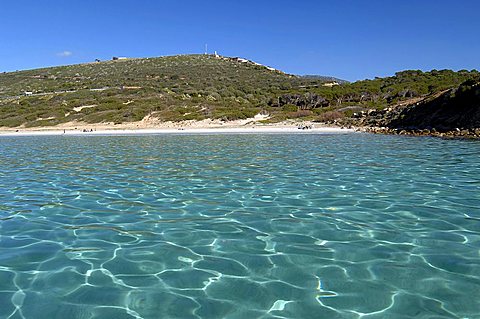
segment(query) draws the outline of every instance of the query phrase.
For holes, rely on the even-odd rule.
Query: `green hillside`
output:
[[[53,125],[74,120],[92,123],[101,122],[124,122],[140,120],[150,114],[164,120],[179,120],[213,118],[233,119],[250,117],[262,111],[267,105],[268,100],[279,92],[318,82],[318,80],[301,79],[242,59],[197,55],[187,55],[141,59],[132,59],[57,67],[0,74],[0,126],[17,126],[23,124],[30,126]]]
[[[457,72],[450,70],[434,70],[427,72],[423,72],[419,70],[398,71],[394,76],[383,78],[376,78],[372,80],[365,80],[329,87],[321,86],[310,86],[291,92],[307,94],[306,93],[319,95],[329,101],[329,105],[336,107],[356,106],[381,109],[413,98],[421,98],[451,88],[457,87],[462,83],[469,80],[475,80],[480,78],[480,73],[476,70],[467,71],[463,70]]]
[[[300,77],[291,75],[239,58],[216,57],[211,55],[183,55],[168,57],[120,60],[13,72],[0,74],[0,126],[48,126],[73,121],[81,121],[89,123],[110,122],[118,123],[138,121],[149,115],[165,121],[198,120],[209,118],[229,120],[248,118],[262,112],[271,115],[270,121],[278,121],[291,118],[325,121],[351,115],[352,110],[360,108],[384,108],[412,98],[419,98],[458,85],[466,80],[479,78],[479,74],[476,70],[455,72],[447,70],[426,72],[416,71],[402,71],[391,77],[330,86],[324,86],[326,79],[319,77]]]

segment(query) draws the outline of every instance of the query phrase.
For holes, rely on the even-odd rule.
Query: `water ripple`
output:
[[[480,169],[478,162],[479,142],[355,134],[335,135],[308,134],[290,135],[172,135],[116,137],[0,137],[0,318],[357,318],[476,318],[480,312]]]

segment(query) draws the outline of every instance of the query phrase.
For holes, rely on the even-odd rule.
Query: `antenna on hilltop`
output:
[[[208,44],[205,44],[205,55],[208,55]]]

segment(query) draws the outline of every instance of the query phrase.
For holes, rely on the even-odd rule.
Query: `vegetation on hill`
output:
[[[343,84],[350,83],[350,82],[345,80],[330,76],[316,75],[302,75],[301,77],[305,79],[312,79],[321,80],[327,82],[335,82],[339,84]]]
[[[23,124],[30,126],[51,125],[76,120],[92,123],[101,122],[119,122],[137,121],[149,115],[165,120],[182,120],[212,118],[222,118],[227,120],[251,117],[265,109],[270,98],[280,92],[294,89],[300,86],[322,83],[321,81],[304,79],[282,73],[243,59],[227,58],[202,55],[189,55],[142,59],[132,59],[58,67],[24,71],[0,74],[0,116],[0,126],[18,126]]]
[[[370,108],[381,109],[416,97],[420,97],[454,87],[467,80],[478,78],[480,74],[476,70],[455,72],[447,70],[426,72],[416,71],[402,71],[391,77],[324,87],[326,79],[315,77],[300,77],[289,75],[243,59],[219,57],[208,55],[184,55],[156,58],[120,60],[40,69],[0,74],[0,126],[44,126],[73,121],[82,121],[90,123],[109,122],[119,123],[137,121],[149,116],[167,121],[196,120],[211,118],[230,120],[247,118],[259,113],[268,113],[271,117],[270,121],[278,121],[290,118],[298,118],[319,121],[328,121],[353,114],[356,110]]]
[[[305,88],[303,93],[317,94],[328,100],[330,106],[343,107],[351,105],[380,109],[412,98],[426,96],[447,89],[455,87],[468,80],[475,79],[480,77],[480,73],[475,70],[470,71],[464,70],[456,72],[449,70],[433,70],[429,72],[423,72],[419,70],[396,72],[395,76],[383,78],[376,78],[372,80],[365,80],[347,84],[328,87],[322,86]]]

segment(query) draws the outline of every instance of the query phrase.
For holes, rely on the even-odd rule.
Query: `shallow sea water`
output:
[[[480,143],[476,141],[352,134],[233,134],[211,135],[0,137],[0,318],[279,318],[480,318]]]

